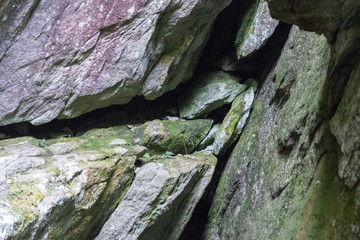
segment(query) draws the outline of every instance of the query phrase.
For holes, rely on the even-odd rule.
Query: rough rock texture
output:
[[[239,94],[246,89],[246,85],[239,84],[236,78],[232,77],[228,74],[223,72],[212,72],[203,75],[198,79],[184,96],[182,100],[179,105],[180,116],[184,118],[192,119],[201,116],[214,110],[224,105],[232,102],[235,98]]]
[[[360,104],[360,60],[356,68],[353,70],[345,90],[344,96],[334,116],[331,121],[331,125],[332,131],[336,137],[341,147],[341,151],[342,153],[339,164],[339,176],[345,179],[346,184],[352,189],[359,181],[360,177]]]
[[[354,24],[358,25],[360,24],[358,20],[360,15],[360,4],[358,0],[339,0],[335,1],[323,0],[314,1],[302,0],[297,1],[289,0],[267,0],[270,8],[272,17],[291,24],[295,24],[308,31],[315,31],[324,35],[331,41],[335,40],[339,30],[346,30]]]
[[[211,129],[206,137],[202,140],[200,144],[199,144],[197,149],[200,150],[206,149],[207,147],[213,144],[217,131],[220,129],[221,124],[215,124]]]
[[[235,99],[232,104],[231,108],[225,117],[216,135],[213,145],[213,153],[216,155],[223,155],[231,144],[236,140],[242,131],[246,123],[250,113],[250,109],[253,103],[255,95],[256,86],[248,88],[250,89],[242,93],[237,97]]]
[[[115,1],[111,0],[99,1],[64,0],[53,2],[38,0],[28,0],[26,1],[2,1],[0,11],[0,119],[1,125],[24,121],[29,121],[36,125],[45,123],[57,118],[72,118],[95,109],[117,104],[124,104],[137,95],[143,95],[149,99],[153,99],[174,88],[181,82],[188,80],[191,76],[214,19],[221,10],[229,4],[230,0],[220,2],[204,0],[189,1],[181,0],[165,0],[161,1],[147,0]]]
[[[1,166],[0,177],[0,239],[84,239],[97,231],[114,209],[115,204],[123,198],[133,178],[137,148],[134,146],[126,151],[119,151],[119,146],[109,145],[109,141],[119,134],[118,130],[94,130],[79,138],[68,139],[64,138],[56,141],[37,140],[29,137],[17,139],[0,141],[0,162]],[[126,127],[119,132],[126,132]]]
[[[326,104],[323,100],[327,95],[327,69],[330,56],[330,48],[326,43],[326,39],[313,33],[301,32],[294,26],[274,71],[270,74],[261,88],[252,113],[246,126],[232,154],[221,178],[211,210],[204,239],[218,240],[237,239],[342,239],[358,239],[360,226],[359,215],[359,189],[349,190],[337,174],[337,159],[339,147],[330,131]]]
[[[278,20],[272,18],[266,1],[261,0],[259,3],[257,0],[253,7],[249,9],[249,11],[245,17],[237,34],[236,40],[235,44],[237,48],[237,57],[238,59],[249,56],[262,47],[266,43],[269,38],[274,32],[279,22]]]
[[[201,197],[206,187],[210,181],[216,164],[216,157],[199,152],[192,155],[178,155],[173,158],[149,163],[137,170],[135,179],[124,199],[106,223],[99,234],[96,239],[101,240],[132,240],[139,239],[148,240],[163,239],[174,240],[178,239],[196,204]]]
[[[150,151],[157,153],[162,153],[169,151],[175,154],[180,153],[187,154],[192,152],[206,136],[211,129],[213,121],[208,119],[201,119],[197,120],[192,120],[188,121],[180,120],[169,120],[165,121],[155,120],[146,123],[134,130],[136,133],[134,141],[149,148]]]

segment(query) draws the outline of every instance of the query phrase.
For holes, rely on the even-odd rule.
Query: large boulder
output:
[[[201,0],[189,1],[173,1],[169,0],[159,1],[100,1],[62,0],[55,3],[37,0],[7,1],[1,4],[0,41],[0,126],[18,122],[29,121],[37,126],[57,118],[72,118],[92,110],[116,104],[125,104],[138,94],[148,99],[155,99],[190,78],[215,18],[220,11],[229,4],[230,0],[218,2]]]
[[[275,68],[269,75],[259,90],[252,112],[235,148],[231,155],[220,180],[210,212],[204,240],[257,239],[358,239],[360,232],[359,211],[360,203],[359,198],[360,188],[349,189],[338,175],[338,160],[342,157],[339,151],[341,149],[331,133],[328,120],[331,113],[327,111],[327,103],[328,86],[332,83],[327,81],[327,77],[330,55],[330,47],[323,36],[301,31],[297,27],[293,27]],[[355,123],[350,116],[358,103],[353,90],[349,90],[349,104],[356,104],[346,112],[344,127],[334,128],[340,143],[345,146],[349,134],[340,133]],[[336,117],[331,124],[336,124],[340,118]],[[357,146],[357,140],[351,147]],[[348,149],[343,149],[344,153],[348,153]]]
[[[224,72],[213,72],[207,73],[199,77],[191,87],[184,95],[184,96],[179,104],[179,108],[180,116],[184,118],[192,119],[206,114],[224,105],[232,102],[235,98],[238,95],[246,89],[246,85],[240,84],[237,79]]]
[[[173,158],[169,159],[158,160],[147,164],[137,170],[135,179],[129,190],[124,198],[110,218],[105,224],[100,233],[96,239],[101,240],[134,240],[138,239],[149,240],[162,239],[175,240],[179,238],[196,205],[210,181],[215,168],[216,160],[214,156],[199,152],[192,155],[178,155]]]
[[[132,146],[121,147],[116,144],[110,144],[120,132],[126,132],[126,127],[120,129],[94,130],[79,138],[63,138],[55,140],[39,140],[29,137],[0,141],[0,217],[0,239],[86,239],[96,233],[115,208],[116,203],[123,198],[133,178],[135,161],[140,147]]]

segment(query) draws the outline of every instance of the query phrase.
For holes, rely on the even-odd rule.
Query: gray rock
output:
[[[254,7],[256,9],[250,9],[237,34],[237,38],[235,44],[237,48],[237,57],[238,59],[249,56],[262,47],[266,43],[269,38],[274,32],[279,22],[278,20],[272,18],[266,1],[260,1],[259,5],[255,4]]]
[[[214,110],[224,105],[232,102],[235,98],[239,94],[246,89],[246,86],[238,83],[236,78],[232,77],[228,74],[223,72],[212,72],[201,76],[186,94],[182,100],[179,104],[180,117],[191,119],[201,116]]]
[[[213,153],[216,155],[223,155],[228,148],[238,137],[242,131],[245,125],[250,113],[250,109],[254,100],[256,88],[255,86],[249,88],[246,92],[241,93],[238,97],[236,97],[232,104],[231,108],[225,117],[216,135],[213,145]]]
[[[92,131],[79,138],[64,138],[56,140],[37,140],[31,137],[3,140],[0,143],[0,239],[85,239],[100,230],[98,224],[102,225],[114,209],[116,202],[120,201],[126,192],[134,174],[135,153],[130,152],[125,156],[117,153],[116,146],[108,147],[108,143],[120,134],[114,129],[105,130],[101,129]]]
[[[201,142],[197,148],[199,150],[203,150],[207,148],[209,146],[213,144],[216,134],[220,128],[221,124],[215,124],[211,129],[208,134]]]
[[[37,126],[57,118],[72,118],[93,110],[116,104],[125,104],[138,95],[143,95],[148,99],[155,99],[167,91],[172,90],[180,83],[190,79],[215,18],[218,13],[232,1],[228,0],[218,2],[201,0],[189,1],[181,0],[175,2],[171,0],[157,1],[94,1],[68,0],[53,2],[31,0],[14,3],[9,1],[1,5],[0,40],[0,126],[18,122],[29,121]]]
[[[124,240],[147,239],[163,239],[174,240],[178,239],[190,217],[193,210],[211,179],[216,163],[216,158],[199,152],[187,157],[178,155],[174,158],[149,163],[140,168],[137,172],[134,181],[126,195],[120,204],[103,227],[96,240]]]

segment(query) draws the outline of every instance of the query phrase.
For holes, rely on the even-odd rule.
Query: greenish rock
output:
[[[133,179],[135,161],[137,157],[137,146],[123,146],[125,150],[120,151],[118,143],[124,143],[119,138],[126,135],[127,127],[116,127],[105,129],[95,129],[88,132],[79,137],[45,140],[47,139],[38,140],[31,137],[25,137],[0,141],[0,163],[1,167],[0,174],[0,239],[87,239],[96,233],[115,208],[116,204],[123,198]]]
[[[341,155],[339,165],[339,176],[344,179],[348,187],[352,188],[359,182],[360,176],[360,80],[360,60],[354,69],[351,75],[345,90],[344,96],[335,114],[331,120],[331,129],[341,147]]]
[[[212,127],[213,120],[205,119],[200,119],[196,120],[185,121],[181,120],[155,120],[146,123],[135,129],[135,134],[134,141],[145,146],[153,153],[164,153],[168,151],[176,154],[179,153],[187,154],[192,152],[206,136]]]
[[[269,38],[274,32],[279,22],[279,21],[271,17],[267,2],[262,0],[256,0],[253,5],[248,11],[243,20],[240,28],[238,31],[236,38],[235,45],[237,49],[237,58],[240,59],[249,56],[262,47],[266,43]]]
[[[218,155],[223,155],[231,144],[236,140],[241,133],[245,125],[250,113],[250,109],[254,100],[255,95],[256,87],[255,81],[251,82],[252,86],[246,91],[240,94],[233,102],[231,108],[225,117],[220,127],[220,128],[216,134],[215,139],[213,145],[213,154]]]
[[[330,53],[330,49],[325,37],[302,31],[293,26],[289,38],[275,67],[260,88],[250,117],[233,151],[221,177],[210,212],[204,236],[205,240],[260,239],[274,239],[278,240],[299,239],[358,239],[360,226],[359,203],[359,188],[349,189],[337,174],[340,147],[330,131],[329,120],[328,102],[323,100],[328,98],[328,87],[331,82],[327,81]]]
[[[137,170],[135,179],[129,190],[123,200],[105,224],[96,240],[107,240],[120,239],[133,240],[138,239],[149,240],[160,239],[175,240],[179,238],[186,224],[189,220],[196,204],[202,196],[212,177],[215,167],[217,161],[215,157],[201,152],[197,152],[191,155],[178,155],[173,158],[159,160],[146,164]]]
[[[180,117],[184,118],[191,119],[204,115],[224,105],[232,102],[235,98],[238,95],[246,89],[246,86],[238,83],[238,79],[232,77],[228,74],[223,72],[213,72],[202,75],[195,83],[185,95],[181,102],[179,103],[179,107]]]

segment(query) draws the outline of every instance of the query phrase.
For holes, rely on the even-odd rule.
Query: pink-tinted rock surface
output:
[[[57,118],[72,118],[92,110],[116,104],[125,104],[138,94],[148,99],[155,99],[190,78],[216,15],[229,4],[230,0],[223,1],[207,0],[87,0],[60,0],[56,1],[38,0],[12,0],[0,5],[0,126],[17,122],[28,121],[36,125],[42,124]]]

